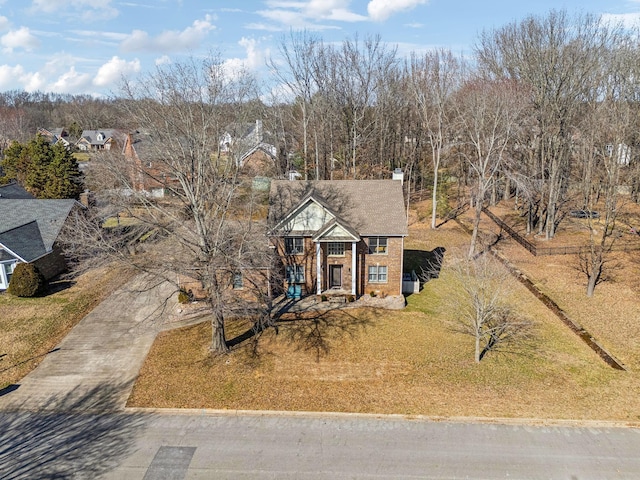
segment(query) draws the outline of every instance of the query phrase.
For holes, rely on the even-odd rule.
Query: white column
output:
[[[322,265],[321,250],[321,246],[320,242],[316,242],[316,268],[317,294],[321,296],[322,290],[322,276],[321,269]]]
[[[356,295],[357,268],[356,255],[356,242],[352,242],[352,252],[351,285],[351,291],[352,295]]]

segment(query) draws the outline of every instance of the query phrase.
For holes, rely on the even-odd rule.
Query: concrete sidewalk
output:
[[[123,409],[139,371],[160,327],[166,312],[163,306],[173,287],[167,283],[154,286],[146,276],[140,275],[112,294],[83,319],[52,352],[48,354],[39,366],[22,380],[16,389],[0,397],[0,411],[117,411]]]

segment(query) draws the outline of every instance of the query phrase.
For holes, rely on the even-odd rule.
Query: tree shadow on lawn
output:
[[[63,280],[57,279],[59,280],[53,280],[49,281],[46,289],[42,296],[44,297],[55,294],[68,289],[74,286],[77,282],[70,280]]]
[[[295,345],[297,349],[314,352],[317,361],[329,354],[333,346],[342,342],[345,337],[353,338],[365,328],[372,325],[369,310],[357,309],[345,309],[335,308],[335,309],[289,313],[281,317],[276,326],[281,327],[286,339]]]
[[[20,411],[20,405],[8,406],[0,414],[0,478],[7,480],[42,478],[59,479],[84,478],[95,478],[117,467],[122,460],[128,456],[134,447],[137,434],[145,428],[146,414],[100,413],[112,406],[115,398],[119,398],[125,385],[110,385],[104,384],[82,392],[77,389],[67,394],[54,396],[39,411]],[[50,405],[63,407],[56,411],[52,411]],[[20,386],[13,386],[16,391]]]
[[[369,310],[334,307],[325,309],[309,308],[303,308],[296,309],[294,301],[289,307],[281,309],[270,322],[255,322],[252,327],[228,341],[229,348],[238,348],[250,340],[253,356],[258,357],[261,353],[259,346],[261,336],[270,328],[274,329],[276,335],[282,334],[286,340],[296,345],[296,349],[314,352],[317,360],[329,353],[334,343],[342,341],[345,336],[354,337],[364,328],[373,324],[370,318]]]

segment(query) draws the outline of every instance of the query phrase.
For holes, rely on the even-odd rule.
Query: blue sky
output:
[[[176,61],[185,56],[199,56],[219,51],[230,68],[241,65],[258,73],[264,72],[266,59],[277,54],[277,44],[290,30],[305,29],[312,31],[328,42],[337,42],[355,35],[380,34],[383,41],[396,46],[401,54],[443,46],[456,52],[469,53],[479,31],[498,27],[531,14],[544,14],[553,8],[607,15],[631,24],[640,18],[640,0],[536,0],[529,2],[518,0],[239,0],[232,1],[198,0],[0,0],[0,92],[14,89],[79,94],[108,95],[115,93],[122,74],[131,77],[154,68],[160,63]]]

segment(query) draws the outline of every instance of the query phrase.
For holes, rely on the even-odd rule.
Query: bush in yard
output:
[[[46,282],[43,276],[34,264],[27,263],[18,263],[15,268],[11,278],[8,290],[10,294],[20,297],[33,297],[43,292],[46,285]]]
[[[189,293],[182,289],[181,288],[178,294],[178,302],[181,304],[185,304],[190,302],[191,300],[191,296]]]

